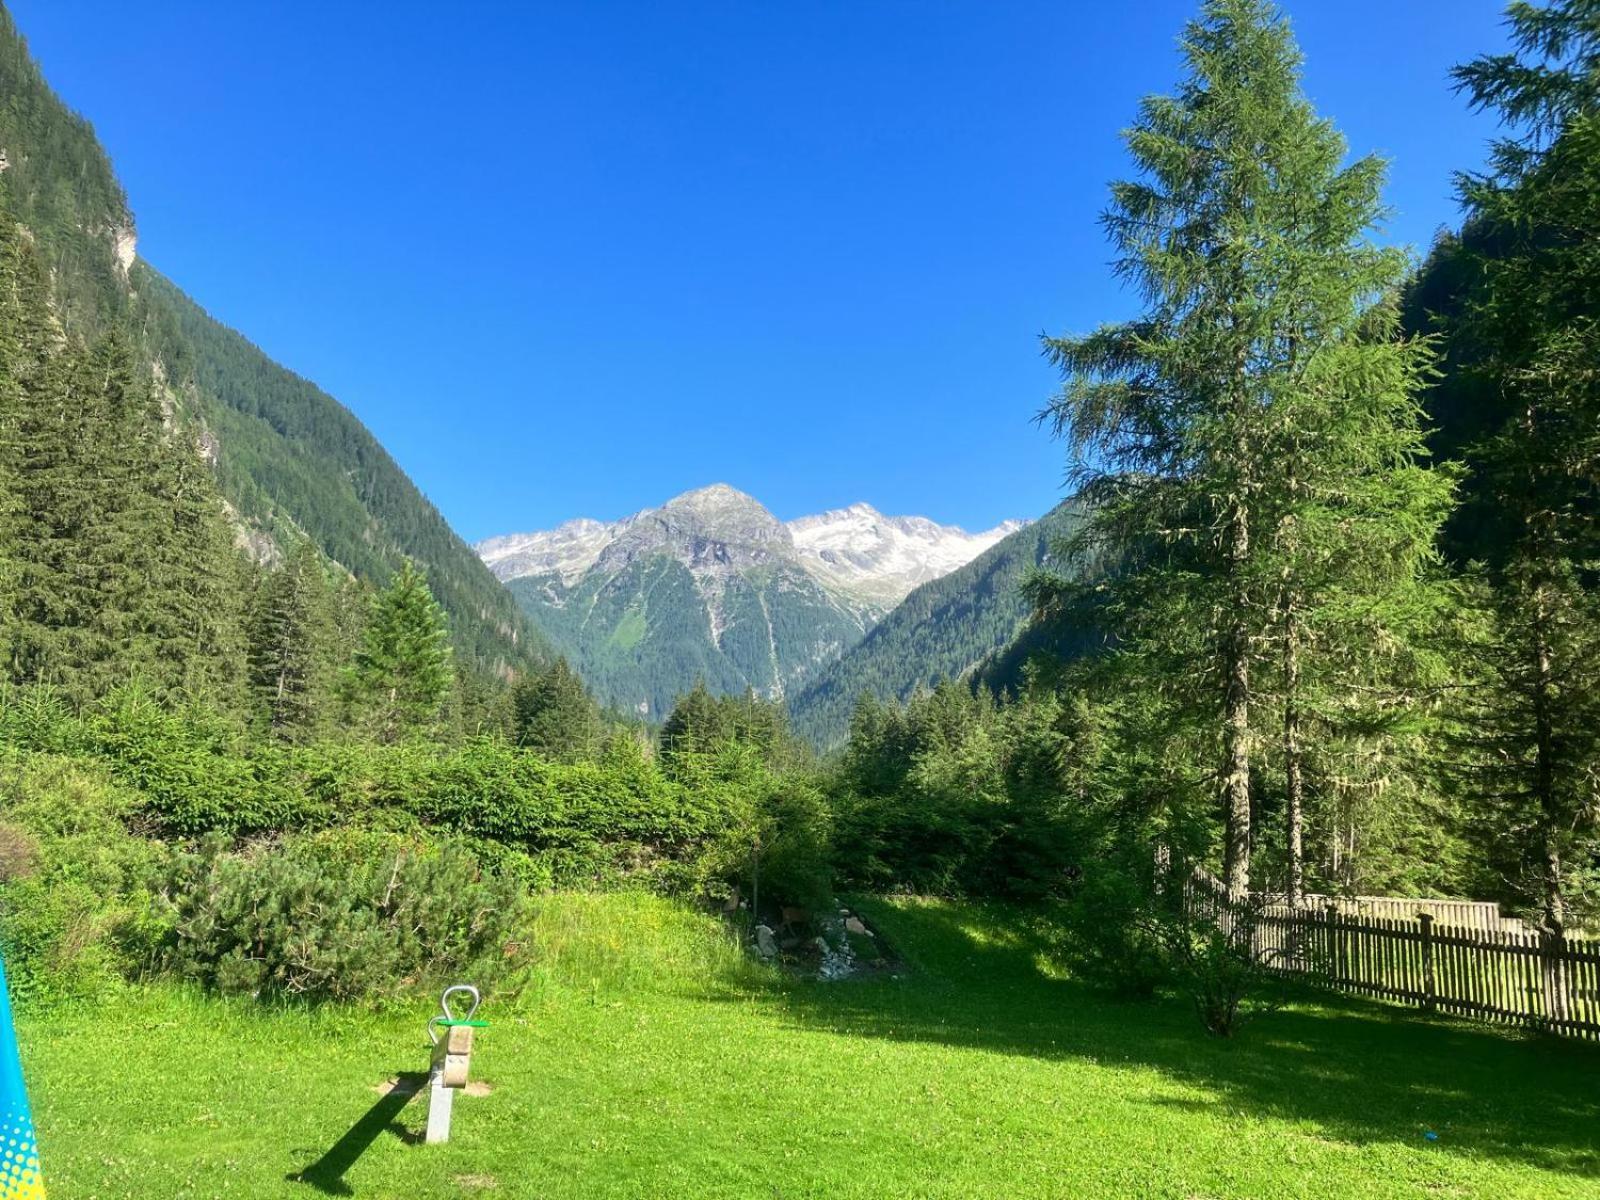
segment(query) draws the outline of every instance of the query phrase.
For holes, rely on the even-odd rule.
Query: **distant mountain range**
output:
[[[1053,547],[1077,529],[1083,517],[1077,501],[1066,501],[1036,522],[1017,528],[964,565],[916,588],[854,646],[812,675],[789,702],[794,730],[821,748],[828,749],[844,741],[855,704],[864,692],[882,699],[904,700],[917,688],[964,677],[989,664],[1017,644],[1030,615],[1020,587],[1028,572],[1049,562]],[[1002,682],[1011,683],[1017,667],[1010,663]]]
[[[701,679],[718,692],[753,690],[773,698],[790,695],[856,643],[916,588],[963,566],[1022,527],[1015,520],[976,534],[918,517],[887,517],[865,503],[783,523],[752,497],[722,483],[685,494],[615,523],[578,519],[551,530],[492,537],[475,546],[484,561],[510,588],[523,610],[557,650],[568,657],[604,702],[653,721],[663,718],[675,698]]]

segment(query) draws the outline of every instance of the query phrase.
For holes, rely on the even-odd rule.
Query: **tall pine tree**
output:
[[[1188,73],[1174,95],[1148,97],[1126,139],[1140,177],[1114,185],[1105,224],[1118,253],[1117,269],[1146,300],[1142,317],[1082,337],[1046,339],[1046,350],[1068,381],[1046,415],[1073,450],[1076,470],[1096,508],[1076,552],[1117,566],[1093,600],[1094,618],[1120,637],[1120,653],[1144,660],[1144,677],[1193,718],[1216,752],[1215,776],[1222,797],[1224,874],[1230,894],[1242,897],[1251,883],[1252,791],[1272,702],[1280,708],[1278,747],[1290,801],[1290,841],[1299,842],[1304,789],[1303,717],[1372,626],[1394,616],[1425,566],[1450,485],[1418,467],[1422,446],[1414,393],[1428,362],[1425,347],[1396,341],[1391,295],[1406,269],[1404,257],[1371,241],[1381,210],[1382,164],[1369,157],[1344,166],[1345,144],[1329,122],[1317,116],[1300,89],[1300,57],[1283,16],[1266,0],[1210,0],[1181,43]],[[1301,855],[1293,848],[1290,882],[1298,891]]]
[[[1475,509],[1491,515],[1489,537],[1479,538],[1481,615],[1466,663],[1478,669],[1463,725],[1479,769],[1468,776],[1490,815],[1490,846],[1516,850],[1504,867],[1513,888],[1557,935],[1578,915],[1600,909],[1600,618],[1600,236],[1600,2],[1561,0],[1544,6],[1518,1],[1508,8],[1514,52],[1485,57],[1459,68],[1455,78],[1474,106],[1498,111],[1511,129],[1494,147],[1490,171],[1461,181],[1470,214],[1469,289],[1462,315],[1448,333],[1482,386],[1481,435],[1466,450]]]
[[[321,555],[308,540],[297,546],[279,569],[268,575],[262,584],[250,630],[249,681],[256,708],[270,736],[291,743],[310,742],[325,731],[333,698],[335,637],[331,593]]]

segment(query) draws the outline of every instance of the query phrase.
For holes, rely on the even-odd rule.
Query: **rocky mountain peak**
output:
[[[659,508],[644,511],[619,523],[617,536],[601,555],[601,565],[621,565],[645,554],[666,553],[695,570],[737,569],[794,557],[794,541],[787,528],[753,497],[721,483],[676,496]]]
[[[721,482],[679,494],[661,505],[609,524],[582,518],[547,531],[490,538],[478,544],[478,552],[500,578],[507,580],[535,575],[557,575],[569,586],[592,568],[613,571],[652,555],[668,555],[703,577],[780,563],[800,568],[864,617],[874,619],[905,597],[913,588],[962,566],[1023,523],[1011,521],[977,535],[918,516],[888,516],[864,502],[783,523],[751,495]]]

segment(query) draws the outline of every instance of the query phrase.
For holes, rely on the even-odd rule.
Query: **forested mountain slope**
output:
[[[543,658],[543,646],[511,598],[357,418],[314,384],[271,360],[246,338],[209,317],[176,286],[136,257],[134,223],[126,197],[89,123],[68,109],[44,81],[9,13],[0,8],[0,150],[4,156],[3,180],[10,209],[31,234],[50,269],[58,312],[69,331],[91,336],[123,317],[140,336],[141,352],[182,417],[197,426],[226,498],[263,545],[299,530],[335,561],[362,577],[382,582],[405,556],[416,559],[448,612],[458,653],[473,667],[499,672]]]
[[[1025,626],[1030,612],[1020,590],[1023,577],[1046,559],[1054,542],[1072,532],[1081,518],[1077,504],[1067,500],[1038,521],[1017,530],[961,568],[916,589],[853,648],[822,671],[791,701],[790,712],[795,731],[824,749],[844,740],[855,703],[864,692],[882,699],[905,699],[919,687],[959,677],[1012,643]]]

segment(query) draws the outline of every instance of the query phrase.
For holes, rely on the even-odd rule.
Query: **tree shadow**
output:
[[[352,1196],[356,1193],[342,1176],[386,1130],[407,1141],[414,1140],[408,1131],[398,1124],[397,1117],[412,1098],[426,1086],[429,1076],[424,1072],[406,1072],[399,1075],[391,1088],[331,1147],[318,1159],[300,1171],[287,1176],[288,1181],[309,1184],[327,1196]]]
[[[1055,971],[1052,924],[1012,909],[930,904],[894,905],[862,901],[860,905],[906,960],[907,978],[820,983],[787,981],[773,985],[772,996],[795,1023],[884,1040],[935,1043],[1025,1056],[1147,1066],[1215,1100],[1151,1100],[1153,1105],[1209,1109],[1215,1104],[1261,1116],[1314,1122],[1322,1135],[1356,1145],[1391,1143],[1423,1144],[1446,1153],[1499,1158],[1584,1178],[1600,1179],[1600,1045],[1428,1014],[1391,1004],[1306,990],[1289,1007],[1261,1018],[1232,1040],[1206,1035],[1192,1008],[1179,999],[1119,1002]]]

